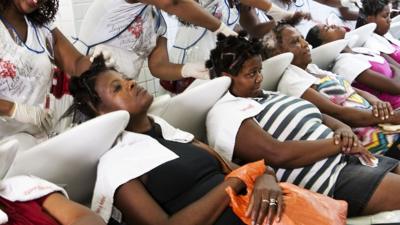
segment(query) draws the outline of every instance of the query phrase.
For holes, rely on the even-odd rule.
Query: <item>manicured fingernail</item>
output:
[[[390,116],[386,116],[386,119],[390,118],[388,117]]]
[[[384,117],[381,117],[382,120],[384,120]]]
[[[394,112],[391,112],[391,115],[394,115]]]
[[[378,114],[374,114],[376,118],[377,116],[378,118]]]

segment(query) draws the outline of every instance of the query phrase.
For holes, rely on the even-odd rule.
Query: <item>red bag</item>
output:
[[[304,189],[289,183],[279,183],[283,191],[283,197],[285,206],[283,212],[281,220],[279,223],[275,221],[273,224],[278,225],[342,225],[346,224],[347,212],[347,202],[336,200],[324,195]],[[236,195],[230,186],[226,190],[231,200],[230,206],[231,206],[234,212],[245,224],[250,225],[251,223],[251,218],[245,216],[245,213],[249,204],[254,185],[255,179],[265,171],[265,166],[262,160],[254,163],[246,165],[234,171],[227,176],[239,177],[247,184],[247,195]]]

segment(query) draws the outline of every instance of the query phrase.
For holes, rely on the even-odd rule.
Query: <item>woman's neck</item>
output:
[[[131,120],[129,122],[126,130],[133,132],[140,133],[144,133],[152,129],[153,125],[151,120],[147,115],[147,113],[146,113],[142,115],[131,116]]]
[[[8,22],[13,24],[14,26],[22,22],[25,23],[24,14],[20,13],[19,11],[13,2],[11,2],[4,10],[1,14],[1,16],[5,18]]]

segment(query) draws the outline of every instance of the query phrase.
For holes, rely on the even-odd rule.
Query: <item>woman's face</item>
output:
[[[47,0],[13,0],[13,2],[16,7],[19,11],[20,13],[24,14],[28,14],[33,12],[39,8],[39,5],[45,1]]]
[[[125,78],[119,73],[113,70],[109,70],[102,73],[96,78],[95,89],[99,96],[101,101],[97,108],[99,114],[103,114],[114,111],[121,110],[125,110],[129,112],[133,116],[146,113],[151,104],[153,100],[153,96],[149,94],[146,90],[140,86],[133,80]]]
[[[389,6],[388,5],[384,7],[382,11],[375,16],[368,16],[367,19],[368,23],[376,23],[377,25],[377,29],[376,27],[375,33],[382,35],[386,34],[389,30],[391,22]]]
[[[245,61],[242,67],[237,76],[233,76],[228,74],[228,76],[232,78],[231,92],[236,96],[241,97],[258,97],[262,90],[260,86],[263,79],[261,72],[262,67],[262,63],[261,56],[257,55]]]
[[[343,39],[344,39],[346,31],[344,27],[333,25],[328,25],[320,24],[316,26],[319,28],[319,37],[322,41],[322,43],[327,43],[338,40]]]
[[[294,28],[289,26],[284,28],[283,29],[281,34],[282,38],[282,42],[280,43],[279,50],[279,54],[281,53],[290,52],[294,54],[294,58],[293,59],[292,64],[304,69],[304,67],[305,69],[310,62],[311,64],[311,56],[308,42],[304,39],[304,37]]]

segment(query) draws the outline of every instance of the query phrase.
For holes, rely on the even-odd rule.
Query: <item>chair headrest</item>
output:
[[[20,175],[33,175],[64,187],[68,193],[71,199],[83,203],[90,201],[96,178],[97,163],[101,156],[110,149],[116,138],[125,128],[129,120],[129,113],[125,111],[118,111],[106,114],[83,123],[57,136],[39,144],[31,149],[22,152],[18,152],[16,158],[7,175],[9,177]]]
[[[261,86],[264,90],[272,91],[276,91],[280,80],[283,74],[286,69],[291,63],[293,59],[293,54],[291,53],[283,53],[270,58],[262,62],[262,70],[261,72],[263,76],[263,80]]]
[[[15,159],[19,145],[18,141],[14,140],[10,139],[12,140],[4,140],[0,141],[0,180],[3,179],[9,170]]]
[[[400,21],[392,23],[391,23],[389,32],[393,35],[392,36],[398,39],[400,38]],[[397,17],[399,17],[398,15]]]
[[[356,29],[346,33],[345,38],[346,39],[348,39],[355,35],[357,35],[358,39],[349,47],[362,47],[375,30],[377,25],[374,23],[370,23]]]
[[[399,15],[395,16],[395,17],[391,19],[391,23],[395,23],[400,22],[400,15]]]
[[[205,122],[207,113],[211,108],[224,94],[230,86],[231,80],[229,77],[219,77],[204,83],[185,91],[184,92],[169,99],[164,99],[165,102],[161,104],[154,102],[152,106],[149,110],[149,113],[159,116],[175,127],[193,134],[197,138],[203,141],[206,141],[206,135]]]
[[[349,40],[343,39],[340,40],[337,40],[320,46],[311,50],[311,53],[312,63],[316,64],[319,68],[326,70],[328,70],[331,65],[335,60],[342,50],[347,46]]]

